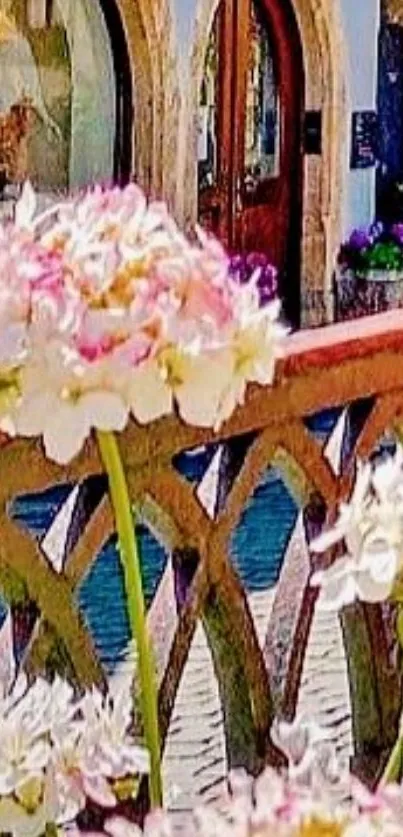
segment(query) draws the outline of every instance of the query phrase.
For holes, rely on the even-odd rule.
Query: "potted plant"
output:
[[[338,258],[335,281],[336,319],[348,319],[372,313],[376,313],[403,305],[403,225],[399,224],[386,228],[382,223],[378,222],[366,228],[355,229],[345,243],[341,246]]]

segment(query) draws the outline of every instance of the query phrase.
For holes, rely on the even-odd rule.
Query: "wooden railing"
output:
[[[119,441],[127,469],[132,499],[145,521],[170,552],[182,593],[175,613],[170,613],[155,637],[159,670],[159,705],[162,736],[165,741],[178,688],[198,621],[202,619],[213,656],[224,713],[229,766],[243,765],[257,771],[265,761],[277,762],[278,755],[270,741],[270,727],[276,712],[291,718],[295,712],[303,665],[318,592],[309,586],[309,569],[296,590],[286,589],[290,607],[284,611],[284,584],[280,581],[263,648],[259,644],[245,591],[230,559],[230,538],[267,467],[275,462],[304,511],[307,537],[334,516],[338,502],[350,494],[357,457],[368,457],[387,430],[398,430],[403,418],[403,312],[394,312],[290,336],[272,388],[251,387],[245,404],[218,433],[187,427],[174,417],[144,428],[132,424]],[[29,608],[29,640],[21,663],[33,675],[48,665],[61,667],[80,685],[105,684],[105,675],[91,636],[73,594],[115,528],[96,445],[91,442],[69,467],[62,468],[45,460],[39,441],[4,440],[1,456],[0,511],[0,586],[17,619]],[[349,670],[357,771],[369,781],[374,778],[395,736],[401,705],[401,678],[391,655],[390,612],[379,606],[355,605],[344,612],[341,619]],[[9,516],[10,502],[16,497],[68,482],[81,484],[86,511],[75,515],[65,544],[63,567],[58,573],[39,544]],[[211,442],[225,444],[227,453],[214,510],[209,512],[201,505],[194,487],[175,468],[172,461],[179,453]],[[331,407],[346,407],[349,417],[339,472],[333,470],[323,451],[323,446],[307,428],[306,418]],[[284,630],[290,634],[289,648],[284,652]],[[153,612],[150,624],[158,626],[158,613]],[[278,616],[281,611],[281,637]]]

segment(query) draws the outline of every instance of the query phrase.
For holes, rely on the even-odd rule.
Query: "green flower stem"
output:
[[[399,783],[401,779],[403,760],[403,740],[401,736],[399,736],[395,744],[390,756],[382,777],[381,785],[391,784],[392,783]]]
[[[152,650],[147,630],[145,605],[142,584],[139,552],[137,545],[132,508],[126,479],[115,433],[98,431],[97,436],[100,452],[109,480],[109,489],[114,512],[119,545],[120,557],[124,573],[126,599],[131,631],[136,643],[138,655],[138,669],[142,715],[146,744],[150,757],[150,801],[152,807],[162,807],[162,788],[160,742],[158,718],[158,701]]]

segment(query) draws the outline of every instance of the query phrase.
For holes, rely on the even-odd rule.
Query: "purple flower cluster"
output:
[[[241,284],[246,284],[252,277],[255,273],[257,276],[257,286],[260,296],[260,302],[262,306],[274,300],[278,294],[278,274],[277,270],[270,262],[267,256],[260,252],[251,252],[247,254],[237,254],[230,259],[229,271],[231,276]]]
[[[387,226],[381,222],[376,222],[366,227],[360,227],[353,230],[349,237],[341,246],[338,258],[338,262],[343,271],[352,270],[356,275],[365,277],[369,271],[401,271],[403,267],[403,224],[396,224],[392,226]]]
[[[345,245],[348,248],[352,250],[361,251],[370,247],[378,241],[385,232],[384,226],[381,222],[377,222],[366,227],[362,227],[354,229]]]
[[[398,223],[393,225],[391,229],[391,233],[394,238],[398,244],[400,244],[403,248],[403,223]]]

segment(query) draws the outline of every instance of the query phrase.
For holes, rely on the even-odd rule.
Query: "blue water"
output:
[[[266,589],[274,585],[278,579],[286,547],[296,521],[298,509],[277,471],[269,467],[232,537],[231,556],[244,585],[249,592]],[[129,637],[129,632],[124,603],[122,578],[116,548],[116,542],[114,537],[104,548],[77,591],[80,607],[93,636],[99,655],[107,670],[111,671],[124,655]],[[13,507],[13,516],[39,539],[43,537],[71,491],[71,486],[67,485],[40,494],[17,499]],[[165,552],[144,526],[138,526],[138,533],[142,558],[143,579],[147,602],[151,602],[163,573],[167,558]],[[212,446],[206,450],[178,457],[174,465],[194,484],[202,478],[217,448]],[[307,421],[307,425],[322,441],[326,440],[334,427],[339,413],[331,410]],[[0,601],[0,618],[3,609]]]

